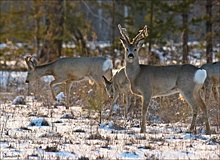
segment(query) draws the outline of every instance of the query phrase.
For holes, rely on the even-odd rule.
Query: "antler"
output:
[[[147,27],[147,26],[146,24],[142,30],[139,30],[139,33],[135,36],[137,37],[133,38],[132,43],[136,43],[140,41],[141,40],[142,40],[146,37],[148,36]]]
[[[122,28],[120,24],[118,24],[118,27],[123,40],[124,40],[128,43],[130,43],[130,40],[127,34],[127,32],[126,28]]]

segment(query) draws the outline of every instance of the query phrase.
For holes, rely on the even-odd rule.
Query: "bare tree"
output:
[[[182,37],[183,47],[182,45],[183,49],[183,61],[184,65],[186,63],[188,63],[188,15],[187,11],[183,11],[182,16],[183,33]]]
[[[51,61],[54,59],[56,59],[62,55],[62,45],[63,41],[64,27],[63,28],[64,22],[64,0],[55,0],[57,1],[52,1],[50,2],[46,5],[44,7],[46,13],[45,20],[45,25],[46,27],[45,32],[45,36],[43,42],[43,46],[41,49],[40,53],[38,55],[38,59],[44,59],[40,61],[46,62]]]
[[[212,39],[212,23],[213,25],[212,20],[212,0],[207,0],[206,3],[206,12],[207,16],[206,25],[206,51],[207,63],[211,63],[212,61],[213,48]]]

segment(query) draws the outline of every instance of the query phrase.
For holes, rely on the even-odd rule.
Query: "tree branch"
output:
[[[84,0],[81,0],[81,2],[85,5],[88,10],[94,17],[101,18],[101,20],[103,20],[106,24],[110,26],[112,24],[110,23],[109,22],[109,21],[103,17],[101,15],[101,17],[94,13],[89,6]]]

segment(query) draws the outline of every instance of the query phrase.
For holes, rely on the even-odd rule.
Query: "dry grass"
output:
[[[73,106],[80,106],[87,110],[88,116],[92,116],[97,118],[101,124],[101,119],[104,118],[105,111],[109,110],[111,103],[111,98],[110,100],[102,87],[98,87],[95,85],[91,85],[87,82],[82,82],[80,83],[73,83],[71,90],[71,100],[70,104]],[[151,121],[155,122],[155,117],[158,122],[169,123],[174,123],[178,122],[185,123],[190,123],[192,111],[191,108],[179,94],[175,94],[167,97],[163,97],[152,99],[148,110],[149,114],[148,118],[150,122]],[[0,88],[0,101],[3,102],[11,101],[17,96],[21,95],[25,96],[29,94],[34,96],[36,100],[42,103],[41,105],[47,108],[56,107],[57,103],[52,99],[51,92],[49,88],[49,84],[47,84],[41,80],[39,80],[28,85],[25,83],[26,91],[25,89],[14,92],[15,88],[18,87],[16,83],[9,88],[7,93],[4,88]],[[218,131],[220,127],[220,103],[214,100],[213,96],[210,96],[210,102],[207,106],[210,121],[211,125],[217,127]],[[127,106],[132,114],[133,118],[140,119],[141,113],[141,101],[140,97],[136,97],[136,101],[132,102],[131,106]],[[125,102],[124,104],[123,98],[119,98],[119,105],[124,107],[122,107],[114,114],[112,119],[118,119],[124,112]],[[197,124],[202,125],[203,123],[201,113],[199,110],[198,120]],[[37,112],[37,114],[43,116],[44,113]],[[57,90],[57,93],[64,90],[61,86],[61,90]],[[19,86],[20,88],[25,84],[21,84],[22,86]]]
[[[91,159],[90,154],[93,155],[93,159],[113,159],[108,153],[115,149],[117,153],[121,153],[137,155],[138,149],[142,149],[150,152],[165,146],[171,149],[178,150],[182,150],[189,152],[189,147],[197,145],[191,141],[186,141],[180,144],[174,144],[167,140],[169,129],[172,129],[172,139],[181,140],[180,135],[191,120],[191,109],[184,100],[181,99],[178,94],[167,97],[152,99],[149,110],[149,120],[153,121],[147,126],[152,129],[145,135],[141,134],[137,131],[131,130],[132,127],[139,127],[141,112],[140,103],[140,98],[136,103],[133,116],[128,121],[121,116],[124,112],[122,106],[117,113],[112,116],[112,119],[115,123],[115,131],[108,133],[99,129],[100,119],[105,122],[105,116],[108,112],[110,107],[110,101],[102,88],[98,88],[90,85],[86,82],[74,84],[71,89],[71,104],[72,106],[70,110],[66,110],[64,106],[60,105],[54,105],[57,103],[51,97],[49,85],[39,80],[29,86],[30,95],[34,95],[35,99],[28,99],[27,94],[27,90],[16,92],[13,85],[11,90],[9,87],[8,91],[1,89],[0,95],[1,125],[0,131],[1,133],[1,142],[8,145],[7,151],[19,150],[18,151],[28,150],[28,152],[21,152],[13,155],[8,153],[6,159],[11,159],[15,158],[22,159],[38,159],[61,159],[59,156],[47,155],[48,152],[56,153],[60,151],[65,151],[69,153],[78,155],[77,159]],[[208,106],[208,110],[210,117],[211,127],[219,133],[220,122],[219,117],[220,113],[217,102],[211,96],[211,102]],[[46,129],[41,128],[27,127],[31,119],[40,117],[46,119],[50,126]],[[14,98],[20,95],[25,95],[27,105],[10,105]],[[163,155],[149,154],[151,153],[145,152],[145,159],[163,159]],[[218,133],[217,136],[210,138],[210,143],[220,144]],[[199,115],[197,126],[203,128],[202,117]],[[63,114],[71,114],[73,118],[61,118]],[[82,148],[84,154],[79,153],[77,147],[79,146],[87,146]],[[95,155],[93,152],[100,149],[103,153]],[[159,129],[164,127],[168,129],[166,132]],[[155,116],[160,121],[155,121]],[[120,128],[126,129],[126,131],[121,130]],[[86,147],[90,149],[89,153]],[[123,105],[124,102],[119,103]],[[217,152],[212,154],[217,154]]]

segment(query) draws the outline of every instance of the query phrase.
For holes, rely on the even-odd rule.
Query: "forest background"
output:
[[[197,42],[193,45],[202,51],[201,55],[208,63],[213,61],[215,57],[220,58],[219,50],[212,49],[216,47],[219,48],[220,20],[220,2],[217,0],[160,0],[139,0],[135,1],[125,0],[79,0],[75,1],[65,0],[34,0],[30,1],[16,0],[8,0],[10,1],[0,0],[0,52],[1,70],[7,69],[7,61],[19,59],[28,54],[35,54],[40,63],[46,63],[63,56],[77,57],[78,56],[95,56],[100,55],[104,56],[109,55],[114,61],[117,57],[116,50],[122,50],[119,39],[119,34],[117,26],[119,23],[129,29],[128,33],[131,37],[146,24],[148,28],[149,35],[146,39],[146,44],[144,53],[150,57],[154,47],[157,46],[158,50],[163,51],[163,46],[173,46],[178,44],[179,50],[177,54],[181,59],[176,63],[189,63],[189,56],[192,42]],[[123,52],[119,54],[123,58]]]

